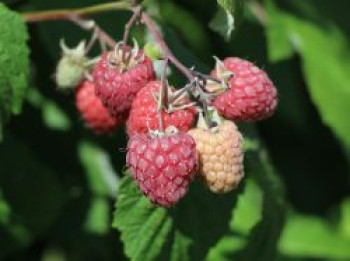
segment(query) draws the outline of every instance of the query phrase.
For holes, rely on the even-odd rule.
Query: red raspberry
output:
[[[130,168],[131,174],[143,193],[154,203],[166,207],[170,207],[180,200],[187,192],[190,182],[193,178],[196,172],[198,164],[198,158],[195,143],[191,136],[185,133],[178,133],[169,136],[167,135],[156,137],[145,134],[139,134],[131,136],[128,144],[127,163]]]
[[[135,97],[138,91],[150,81],[154,79],[155,75],[152,63],[150,59],[144,56],[142,51],[134,52],[134,49],[128,50],[125,59],[125,54],[117,48],[115,52],[113,51],[103,54],[100,60],[96,65],[93,72],[94,81],[96,85],[95,90],[97,95],[108,109],[112,115],[124,114],[128,112]]]
[[[158,94],[161,85],[161,81],[152,81],[145,86],[137,95],[132,105],[132,106],[127,123],[127,130],[129,135],[140,133],[148,133],[149,130],[154,130],[159,129],[158,122],[157,102],[155,99],[154,94]],[[161,110],[164,127],[165,129],[170,126],[174,126],[180,131],[185,132],[189,130],[192,126],[194,122],[196,114],[196,111],[194,107],[189,107],[185,109],[176,110],[172,112],[168,112],[164,110]]]
[[[227,76],[227,72],[232,72],[233,75],[228,82],[230,89],[224,92],[215,98],[212,104],[216,107],[221,115],[228,119],[235,121],[255,121],[264,119],[270,117],[275,111],[278,102],[277,91],[274,85],[265,72],[257,67],[251,62],[238,58],[228,57],[222,62],[218,61],[217,69],[212,71],[212,76],[216,77],[220,79],[223,74]],[[220,72],[220,62],[222,68],[224,72]]]
[[[94,88],[94,84],[89,81],[84,81],[77,90],[76,95],[76,105],[84,121],[89,128],[93,129],[96,133],[100,134],[113,131],[124,122],[124,118],[114,118],[110,116],[108,111],[103,105],[100,99],[95,95]]]

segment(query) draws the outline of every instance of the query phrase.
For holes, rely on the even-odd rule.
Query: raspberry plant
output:
[[[345,177],[329,177],[329,173],[347,173],[350,140],[348,76],[347,39],[336,27],[324,28],[317,23],[316,10],[312,21],[305,18],[313,6],[294,4],[295,8],[280,6],[273,0],[260,1],[254,0],[182,1],[163,0],[92,2],[90,6],[78,7],[84,1],[52,3],[30,0],[27,4],[6,2],[0,5],[0,140],[0,243],[0,259],[9,260],[186,260],[304,260],[311,258],[346,260],[350,258],[348,186]],[[311,216],[304,213],[323,214],[331,208],[336,210],[327,217]],[[266,32],[266,44],[261,32]]]

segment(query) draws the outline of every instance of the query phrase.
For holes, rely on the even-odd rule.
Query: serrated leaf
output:
[[[350,110],[350,91],[349,87],[350,77],[348,72],[350,71],[350,52],[348,48],[349,43],[343,34],[342,34],[334,27],[329,27],[325,29],[320,26],[285,13],[277,9],[273,4],[272,0],[270,3],[269,12],[279,12],[279,18],[277,22],[285,25],[285,30],[288,34],[294,48],[300,55],[302,62],[303,71],[312,100],[316,106],[323,121],[326,124],[333,130],[337,137],[343,141],[347,148],[350,148],[350,123],[348,113]],[[275,38],[268,41],[278,41]]]
[[[296,257],[304,257],[338,259],[350,260],[350,240],[341,236],[329,225],[323,220],[321,218],[309,216],[292,215],[288,219],[288,221],[283,231],[279,245],[279,249],[284,255]]]
[[[121,238],[125,245],[125,252],[127,256],[133,260],[156,260],[157,256],[161,253],[161,249],[165,245],[167,238],[171,231],[172,221],[167,215],[166,209],[157,207],[151,204],[146,198],[142,196],[130,177],[124,177],[119,188],[119,192],[116,205],[117,211],[114,219],[113,226],[121,231]]]
[[[226,231],[228,226],[231,208],[235,203],[236,193],[231,193],[227,195],[216,196],[204,189],[202,184],[193,183],[187,196],[172,209],[166,209],[152,205],[148,199],[141,195],[139,190],[131,178],[128,176],[123,178],[119,191],[114,218],[113,226],[121,231],[121,237],[125,247],[125,252],[130,259],[137,260],[203,260],[209,249]]]
[[[210,23],[209,22],[209,27],[214,31],[215,31],[224,37],[224,39],[228,41],[231,37],[233,32],[239,25],[242,19],[244,11],[244,0],[219,0],[217,1],[220,6],[214,17]]]
[[[26,43],[28,36],[26,27],[21,17],[17,14],[7,8],[4,4],[0,3],[0,29],[0,99],[0,114],[1,126],[7,120],[10,114],[16,114],[20,113],[28,78],[29,72],[29,68],[28,49]]]

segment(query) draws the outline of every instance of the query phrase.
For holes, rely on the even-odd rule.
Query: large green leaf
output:
[[[126,175],[120,185],[113,225],[121,231],[121,238],[124,243],[127,256],[133,260],[203,260],[209,249],[226,232],[229,221],[230,211],[235,203],[236,193],[231,193],[224,196],[219,196],[213,195],[200,184],[197,182],[193,183],[189,192],[185,199],[184,199],[172,209],[168,210],[160,207],[154,206],[148,199],[141,195],[138,188],[130,177]]]
[[[231,38],[233,31],[237,28],[241,21],[243,16],[244,10],[244,0],[217,0],[220,7],[219,8],[209,25],[211,29],[215,31],[221,35],[227,40]]]
[[[0,69],[0,140],[2,131],[1,129],[11,114],[16,114],[20,113],[28,78],[29,70],[28,49],[26,45],[27,35],[27,31],[24,23],[21,17],[16,13],[11,11],[4,5],[0,3]]]
[[[263,193],[254,181],[250,180],[246,182],[244,194],[239,197],[236,208],[232,209],[231,219],[229,227],[230,231],[215,245],[211,249],[207,257],[207,260],[230,260],[232,255],[242,250],[247,244],[249,234],[262,218],[263,198]]]
[[[341,218],[340,222],[340,226],[339,231],[340,229],[341,234],[350,239],[350,199],[348,198],[344,200],[340,206]]]
[[[124,177],[120,185],[118,197],[116,206],[117,210],[114,219],[113,226],[119,229],[122,233],[122,239],[125,245],[125,252],[127,256],[133,260],[155,260],[159,255],[171,233],[171,230],[173,223],[172,219],[168,216],[166,209],[154,207],[146,198],[142,196],[130,177]],[[178,242],[173,242],[174,245],[182,245]],[[178,251],[183,252],[180,248]]]
[[[257,136],[255,132],[254,128],[249,127],[244,130],[247,136],[245,144],[246,152],[245,169],[250,178],[247,182],[244,194],[240,196],[237,206],[233,209],[229,229],[226,234],[211,250],[206,260],[220,261],[239,260],[237,261],[256,260],[267,261],[274,260],[276,256],[278,239],[284,223],[284,209],[283,190],[280,182],[276,175],[268,158],[266,150],[260,144],[258,139],[251,137]]]
[[[340,235],[329,225],[323,220],[321,218],[309,216],[291,215],[288,219],[288,221],[283,231],[279,245],[279,249],[284,255],[296,257],[307,257],[320,258],[339,259],[350,260],[350,247],[349,249],[350,242],[349,238],[345,238]]]
[[[289,57],[290,53],[289,47],[286,42],[286,36],[288,36],[296,51],[300,54],[304,76],[307,83],[311,97],[318,110],[323,122],[329,126],[334,132],[338,138],[342,140],[347,147],[350,148],[350,124],[348,112],[350,111],[350,90],[349,85],[350,77],[349,73],[350,69],[350,52],[348,46],[349,44],[345,37],[334,27],[323,28],[317,25],[285,13],[277,9],[273,4],[272,0],[268,0],[268,10],[271,17],[268,36],[269,36],[269,49],[272,60],[278,60]],[[278,32],[281,32],[279,39],[276,30],[276,24],[279,24]],[[279,46],[280,42],[284,43]],[[284,24],[284,28],[280,27]]]

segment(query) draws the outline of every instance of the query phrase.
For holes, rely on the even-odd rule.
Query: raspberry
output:
[[[130,168],[131,174],[133,178],[140,188],[143,193],[155,204],[165,207],[170,207],[176,203],[186,194],[190,182],[193,178],[196,172],[198,164],[198,157],[194,141],[191,136],[185,133],[176,133],[178,134],[166,135],[157,137],[145,134],[138,134],[131,136],[128,144],[127,163]]]
[[[188,133],[192,136],[196,143],[196,147],[200,158],[200,166],[199,171],[202,178],[209,188],[212,191],[216,193],[225,193],[230,191],[237,187],[237,186],[244,175],[243,165],[242,136],[233,122],[224,120],[221,125],[212,128],[208,130],[198,128],[190,130]]]
[[[158,122],[157,102],[154,95],[158,93],[161,86],[161,81],[152,81],[145,86],[137,95],[132,105],[132,106],[127,123],[127,129],[129,136],[138,133],[148,133],[149,130],[154,130],[159,129]],[[185,132],[189,130],[192,126],[195,120],[196,115],[196,111],[194,107],[187,107],[189,108],[176,110],[169,112],[163,109],[161,112],[164,128],[171,126],[175,127],[180,131]]]
[[[117,47],[115,52],[104,53],[99,61],[96,65],[93,72],[94,81],[96,85],[95,90],[97,95],[108,109],[112,115],[116,115],[128,113],[132,103],[138,91],[150,81],[154,79],[155,75],[151,60],[143,55],[143,52],[136,49]]]
[[[107,133],[113,131],[124,122],[124,118],[115,118],[109,115],[108,111],[103,105],[100,99],[95,95],[94,88],[94,84],[88,81],[84,81],[77,90],[76,95],[76,105],[83,119],[87,126],[93,130],[98,134]]]
[[[264,119],[270,117],[274,112],[278,104],[277,90],[268,76],[264,71],[260,69],[250,62],[239,58],[228,57],[222,62],[218,60],[217,69],[212,72],[212,76],[221,79],[225,78],[228,72],[232,72],[233,75],[228,82],[230,89],[217,96],[212,103],[217,109],[221,115],[228,119],[236,121],[255,121]]]

